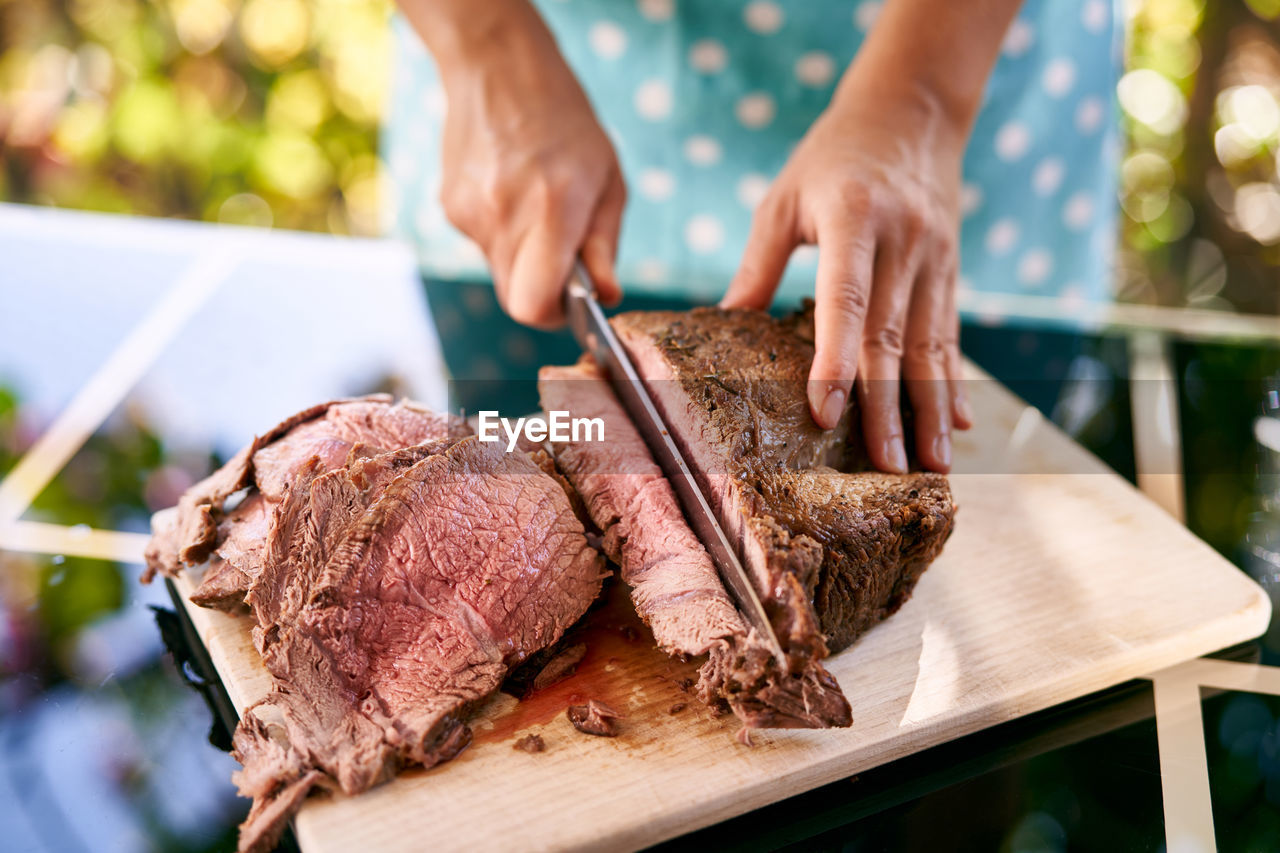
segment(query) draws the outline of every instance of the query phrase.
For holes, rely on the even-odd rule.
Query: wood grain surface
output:
[[[643,847],[955,738],[1258,636],[1270,620],[1269,599],[1246,576],[997,383],[972,368],[971,397],[982,428],[959,436],[952,484],[959,506],[956,533],[901,612],[828,663],[853,705],[854,727],[845,730],[756,732],[753,747],[736,743],[734,717],[713,718],[681,685],[696,669],[659,654],[617,591],[581,631],[589,651],[575,675],[521,702],[499,693],[474,718],[475,743],[455,760],[430,771],[414,770],[358,797],[313,795],[295,821],[303,851],[522,850],[619,850]],[[237,709],[265,695],[270,681],[250,642],[248,620],[187,606]],[[626,714],[617,739],[586,736],[573,730],[563,714],[568,703],[600,698]],[[530,732],[544,737],[546,751],[531,755],[511,748],[514,739]],[[178,581],[185,598],[194,578]]]

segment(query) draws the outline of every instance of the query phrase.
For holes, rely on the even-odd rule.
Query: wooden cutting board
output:
[[[430,771],[414,770],[358,797],[313,795],[296,819],[297,836],[305,853],[340,851],[629,849],[643,847],[967,734],[1258,636],[1270,621],[1270,602],[1260,587],[995,381],[971,381],[971,398],[983,427],[958,438],[952,483],[960,509],[955,534],[903,610],[828,663],[853,705],[854,727],[845,730],[756,732],[753,747],[736,743],[734,717],[714,718],[681,687],[696,669],[656,652],[621,594],[614,594],[581,631],[589,651],[575,675],[520,703],[500,693],[474,719],[475,743],[455,760]],[[188,610],[238,710],[265,695],[270,681],[251,644],[247,620],[188,605]],[[563,715],[568,703],[600,698],[627,714],[618,739],[577,734]],[[543,736],[547,750],[532,755],[512,749],[514,739],[530,732]],[[192,588],[191,577],[177,583],[185,598]]]

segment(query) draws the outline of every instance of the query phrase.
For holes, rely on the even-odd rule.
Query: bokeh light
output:
[[[247,0],[240,18],[240,32],[253,57],[261,64],[269,68],[279,67],[300,54],[307,46],[310,30],[310,10],[302,0]]]
[[[1269,21],[1280,15],[1280,3],[1200,0],[1130,0],[1125,5],[1128,21],[1127,70],[1116,90],[1129,138],[1122,174],[1120,202],[1124,214],[1117,284],[1120,299],[1155,304],[1266,313],[1280,313],[1280,290],[1277,286],[1280,239],[1278,149],[1280,142],[1280,34]],[[1219,271],[1209,279],[1197,271],[1210,247]]]
[[[0,200],[276,227],[373,235],[384,231],[387,183],[377,157],[377,129],[383,115],[390,73],[389,0],[32,0],[0,3]]]

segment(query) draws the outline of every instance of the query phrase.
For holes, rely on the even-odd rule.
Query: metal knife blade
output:
[[[759,597],[738,557],[636,371],[628,355],[610,326],[595,296],[594,282],[580,262],[575,262],[565,292],[565,309],[569,325],[577,341],[606,371],[617,396],[672,486],[692,530],[706,548],[725,585],[751,628],[755,630],[778,660],[785,666],[785,656]]]

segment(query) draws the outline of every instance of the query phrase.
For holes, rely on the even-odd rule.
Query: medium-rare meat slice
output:
[[[255,493],[245,497],[236,508],[229,512],[218,526],[216,534],[218,544],[202,576],[200,585],[190,599],[203,606],[232,611],[242,609],[244,595],[252,578],[260,569],[272,515],[273,504],[260,494]]]
[[[571,367],[543,367],[538,374],[541,404],[545,411],[568,411],[576,418],[601,418],[605,425],[605,441],[551,442],[557,466],[583,499],[592,521],[602,533],[605,553],[621,567],[623,579],[632,587],[632,597],[639,615],[649,625],[660,648],[669,653],[693,656],[704,654],[719,640],[746,632],[744,624],[702,546],[687,525],[669,483],[594,364],[582,363]]]
[[[315,458],[322,471],[341,467],[357,444],[389,449],[461,438],[471,432],[460,418],[437,414],[408,401],[393,403],[387,394],[368,397],[324,403],[299,412],[257,438],[222,467],[182,495],[175,514],[161,522],[146,552],[147,569],[142,578],[147,582],[158,572],[172,577],[185,565],[195,565],[217,553],[193,601],[230,610],[240,605],[251,578],[260,570],[268,532],[286,490],[307,462]],[[229,497],[250,486],[257,487],[232,510],[223,511]]]
[[[574,367],[543,367],[538,376],[542,407],[547,411],[568,411],[576,418],[598,418],[603,420],[605,441],[552,442],[558,466],[583,499],[594,524],[602,531],[605,553],[619,565],[640,617],[649,625],[660,648],[672,655],[693,656],[711,653],[700,673],[699,696],[711,704],[727,704],[747,727],[825,727],[850,725],[850,708],[835,682],[814,658],[800,659],[787,671],[750,632],[725,589],[706,550],[688,526],[672,488],[596,365],[586,359]]]
[[[281,499],[265,542],[261,568],[250,580],[242,595],[259,624],[254,637],[259,651],[270,664],[269,647],[277,640],[280,626],[290,625],[305,605],[320,574],[351,526],[401,473],[428,456],[448,449],[450,439],[384,452],[362,443],[353,446],[344,467],[329,471],[322,458],[314,456],[302,462]]]
[[[464,717],[472,706],[497,689],[509,669],[559,639],[597,597],[604,575],[602,557],[589,545],[563,485],[526,453],[505,453],[499,445],[441,435],[432,441],[390,451],[359,441],[350,442],[337,468],[332,437],[322,439],[327,452],[281,452],[258,470],[279,486],[257,571],[243,577],[243,593],[255,620],[254,640],[273,679],[272,693],[245,713],[235,736],[235,754],[245,767],[235,777],[241,793],[255,800],[241,832],[241,850],[267,850],[312,787],[318,785],[356,794],[384,780],[406,763],[430,766],[452,758],[471,741]],[[255,512],[230,512],[219,527],[220,535],[235,536],[237,521],[260,526]],[[266,495],[251,489],[246,502]]]
[[[955,510],[946,478],[932,473],[885,474],[866,471],[851,411],[834,431],[819,430],[809,415],[805,384],[813,356],[812,310],[779,321],[761,312],[704,308],[686,312],[632,312],[615,317],[612,323],[719,516],[763,598],[784,646],[793,657],[820,657],[844,647],[902,605],[951,532]]]
[[[176,511],[161,529],[157,530],[145,552],[146,568],[142,576],[143,583],[149,582],[157,572],[174,577],[186,565],[195,565],[207,558],[212,551],[217,537],[217,525],[228,497],[253,484],[253,458],[258,449],[275,441],[298,425],[320,416],[335,403],[329,402],[308,408],[283,421],[251,442],[218,470],[186,491],[179,500]]]
[[[409,762],[429,766],[451,758],[470,741],[462,719],[470,707],[497,689],[508,668],[558,640],[598,595],[603,576],[601,556],[591,548],[561,486],[527,455],[467,438],[408,465],[413,448],[361,461],[314,477],[305,470],[294,481],[306,493],[307,511],[296,515],[288,504],[305,499],[289,490],[280,519],[292,519],[291,549],[325,557],[322,562],[299,559],[279,572],[272,558],[248,596],[260,622],[257,638],[277,685],[267,699],[249,711],[236,736],[237,755],[246,765],[238,778],[242,792],[256,798],[240,842],[243,849],[262,849],[273,840],[289,810],[274,807],[278,797],[300,802],[299,785],[334,784],[348,794],[363,791]],[[371,466],[383,475],[407,464],[394,478],[369,474]]]
[[[248,607],[256,624],[253,639],[274,682],[269,697],[246,711],[235,736],[235,754],[245,766],[236,776],[241,792],[255,801],[241,832],[241,850],[267,850],[310,789],[319,784],[352,793],[366,790],[409,762],[430,766],[455,756],[471,739],[463,718],[472,706],[497,688],[509,668],[556,641],[598,595],[603,575],[603,558],[590,547],[563,480],[548,472],[549,460],[478,443],[461,420],[381,397],[325,404],[308,410],[266,433],[184,497],[175,510],[157,514],[155,535],[148,549],[148,571],[172,574],[193,561],[209,560],[195,602],[228,610]],[[241,501],[228,509],[228,498],[243,490]]]

